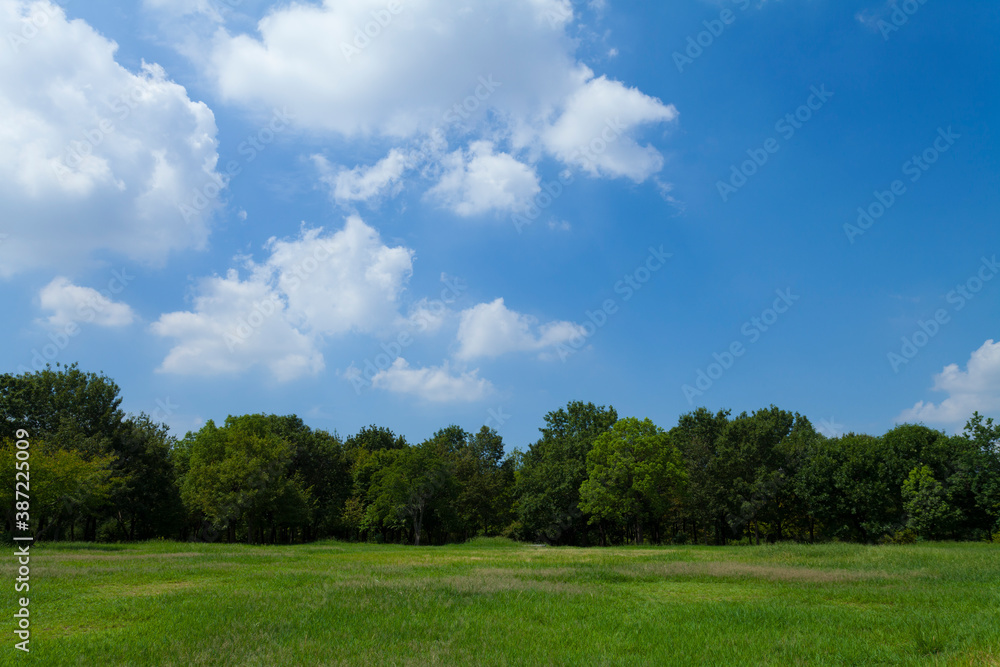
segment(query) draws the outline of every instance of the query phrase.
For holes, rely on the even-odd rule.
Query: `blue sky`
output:
[[[49,3],[0,0],[0,104],[5,122],[0,134],[0,275],[4,313],[0,367],[13,373],[55,361],[106,373],[121,384],[127,411],[152,413],[179,434],[232,413],[297,413],[313,426],[348,434],[376,422],[419,442],[447,424],[497,427],[509,447],[527,448],[546,414],[574,399],[614,405],[622,416],[649,417],[665,428],[695,406],[751,410],[773,404],[808,415],[824,432],[881,432],[905,420],[956,431],[974,410],[1000,416],[999,279],[1000,152],[997,143],[1000,9],[992,2],[791,0],[658,3],[550,0],[269,2],[214,0]]]

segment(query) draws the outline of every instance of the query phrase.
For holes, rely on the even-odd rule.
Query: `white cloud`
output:
[[[459,348],[455,355],[457,359],[468,360],[484,357],[491,358],[511,352],[536,351],[541,352],[587,334],[585,329],[577,324],[561,321],[551,322],[537,327],[537,319],[509,310],[501,297],[490,303],[483,303],[462,312],[457,338]]]
[[[454,314],[443,301],[437,300],[432,301],[425,298],[415,304],[411,309],[409,314],[401,324],[406,330],[422,333],[434,333],[441,329],[446,320]]]
[[[313,337],[298,330],[289,320],[286,304],[279,293],[270,286],[266,269],[257,269],[248,280],[241,280],[234,269],[223,278],[217,276],[204,279],[198,284],[193,311],[164,314],[152,327],[154,334],[179,340],[163,361],[159,371],[182,375],[209,376],[241,373],[258,364],[265,365],[279,381],[292,380],[307,374],[316,374],[324,369],[324,361]]]
[[[372,381],[373,386],[395,393],[411,395],[432,402],[475,402],[487,397],[493,390],[493,386],[487,380],[477,377],[478,371],[459,373],[453,373],[447,361],[440,367],[420,368],[411,368],[405,359],[397,358],[391,367],[376,374]]]
[[[593,176],[603,175],[615,177],[623,176],[640,183],[663,167],[663,158],[652,145],[641,146],[629,135],[633,130],[646,124],[672,121],[678,117],[676,109],[621,83],[602,76],[588,81],[570,96],[560,117],[544,134],[544,141],[548,149],[566,163],[580,167]]]
[[[920,401],[896,418],[901,422],[925,422],[931,424],[963,425],[974,412],[993,413],[1000,411],[1000,343],[989,340],[977,350],[973,352],[963,372],[956,363],[946,366],[941,373],[935,376],[933,390],[947,393],[948,397],[938,404]]]
[[[213,277],[200,281],[192,311],[164,314],[153,326],[154,334],[179,339],[161,366],[162,371],[180,374],[212,375],[242,372],[262,363],[283,381],[320,372],[325,365],[319,348],[324,338],[352,331],[371,332],[394,325],[399,320],[399,298],[412,271],[412,251],[401,247],[391,248],[381,243],[378,233],[356,216],[351,216],[340,231],[324,236],[321,229],[303,229],[296,240],[268,240],[269,257],[262,265],[248,261],[249,276],[242,280],[234,269],[225,278]]]
[[[220,92],[225,98],[250,105],[291,106],[298,120],[309,127],[351,135],[413,136],[441,123],[447,110],[476,92],[480,77],[491,77],[503,86],[491,94],[490,103],[511,111],[534,109],[567,93],[573,84],[572,44],[564,30],[573,15],[569,0],[480,0],[472,5],[462,0],[407,0],[398,14],[388,13],[386,0],[326,0],[320,4],[298,3],[276,8],[258,23],[258,37],[221,31],[214,40],[209,57]],[[487,107],[481,106],[474,115],[483,118]],[[382,18],[383,27],[374,21],[373,12]]]
[[[473,142],[467,154],[460,150],[443,159],[443,166],[446,170],[438,184],[428,191],[428,195],[460,216],[467,217],[481,214],[491,210],[510,211],[523,209],[540,190],[539,179],[533,168],[518,161],[507,153],[494,153],[494,145],[487,141]]]
[[[326,335],[356,331],[370,333],[391,325],[398,318],[399,298],[412,273],[413,250],[402,247],[390,247],[383,244],[377,231],[367,225],[357,216],[349,216],[343,229],[323,238],[320,229],[304,230],[298,240],[280,241],[272,238],[267,245],[272,253],[265,266],[277,277],[277,286],[288,299],[289,314],[313,330]]]
[[[343,167],[336,171],[322,155],[314,155],[313,160],[320,172],[321,181],[330,187],[333,198],[339,203],[374,200],[386,193],[396,194],[401,186],[401,179],[405,171],[413,165],[412,161],[402,150],[392,149],[386,157],[371,166],[358,166],[350,170]]]
[[[5,35],[5,54],[0,60],[0,155],[0,197],[11,236],[0,248],[0,275],[7,276],[36,267],[78,265],[97,251],[110,251],[140,261],[159,263],[175,250],[202,247],[208,236],[213,204],[190,210],[186,220],[179,209],[216,176],[216,127],[213,114],[204,103],[190,101],[185,88],[169,80],[161,67],[144,63],[139,73],[130,73],[114,60],[117,45],[98,34],[82,20],[68,21],[62,9],[48,1],[0,0],[0,34]]]
[[[143,4],[146,8],[178,16],[200,15],[208,17],[215,21],[222,21],[222,15],[210,0],[143,0]],[[241,0],[223,0],[224,4],[236,5],[240,4]]]
[[[223,98],[252,108],[288,105],[303,128],[369,141],[378,138],[411,143],[440,130],[455,147],[483,140],[509,148],[508,153],[527,154],[535,164],[547,153],[594,176],[627,177],[641,182],[662,168],[663,158],[653,145],[640,145],[635,136],[644,126],[676,119],[676,109],[621,83],[599,76],[576,59],[577,42],[570,33],[575,18],[570,0],[448,0],[399,2],[399,13],[388,12],[385,0],[326,0],[315,4],[295,3],[275,8],[259,22],[255,34],[234,34],[222,28],[205,48],[210,71]],[[359,199],[397,184],[403,168],[399,156],[393,161],[340,173],[341,199]],[[459,166],[471,161],[462,153],[451,153],[447,169],[452,180],[436,187],[469,212],[477,209],[476,201],[460,196],[468,179]],[[578,150],[606,137],[609,122],[617,136],[593,158],[583,159]],[[517,165],[502,152],[495,157],[511,169]],[[529,166],[521,165],[517,183],[524,184]],[[502,186],[494,185],[490,192],[504,192]]]
[[[39,297],[42,308],[53,313],[47,318],[47,324],[52,327],[64,327],[75,322],[87,322],[106,327],[118,327],[130,325],[136,319],[133,311],[127,304],[116,302],[110,298],[110,293],[104,294],[94,289],[78,286],[65,277],[57,277],[40,291]]]

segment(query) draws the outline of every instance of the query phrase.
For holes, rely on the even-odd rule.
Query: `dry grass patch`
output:
[[[123,598],[153,596],[171,593],[194,587],[197,583],[189,581],[174,581],[170,582],[153,582],[144,584],[128,585],[117,584],[100,586],[97,591],[102,597]]]
[[[788,566],[760,565],[732,562],[699,562],[675,561],[664,563],[646,563],[638,566],[639,571],[648,574],[667,577],[686,576],[701,576],[725,578],[749,578],[791,582],[828,583],[874,579],[878,578],[895,579],[899,577],[883,572],[863,572],[840,569],[822,570],[804,567]],[[627,576],[634,572],[620,568],[619,573]]]
[[[366,589],[376,588],[383,589],[423,589],[446,588],[460,593],[493,594],[511,591],[535,591],[557,594],[582,594],[585,587],[571,583],[551,581],[544,578],[530,578],[535,576],[534,571],[517,571],[500,568],[476,568],[467,573],[438,577],[417,576],[407,577],[386,576],[381,573],[377,575],[355,575],[323,583],[335,588]]]
[[[182,558],[204,556],[206,553],[194,552],[173,552],[146,554],[140,554],[118,551],[98,554],[62,554],[57,552],[51,553],[42,552],[38,559],[57,562],[63,560],[73,561],[118,560],[160,559],[165,558]]]

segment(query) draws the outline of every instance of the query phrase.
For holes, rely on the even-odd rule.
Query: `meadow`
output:
[[[40,543],[31,549],[31,655],[16,651],[10,631],[0,653],[1,664],[80,665],[423,665],[427,664],[816,665],[896,664],[1000,665],[1000,545],[980,543],[924,543],[888,546],[783,544],[755,547],[663,547],[557,548],[519,544],[497,539],[480,539],[461,545],[422,547],[327,542],[286,547],[164,542],[133,544]],[[15,580],[13,557],[0,567],[7,581]],[[12,585],[5,586],[8,611],[17,600]]]

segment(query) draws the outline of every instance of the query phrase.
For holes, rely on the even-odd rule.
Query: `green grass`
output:
[[[28,657],[13,649],[14,635],[5,630],[0,663],[54,665],[267,665],[396,664],[849,665],[889,664],[1000,665],[1000,546],[985,544],[925,544],[877,547],[841,544],[719,548],[698,546],[590,549],[536,547],[483,538],[464,545],[416,548],[328,542],[290,547],[161,543],[133,545],[40,544],[32,548],[31,594],[32,650]],[[8,556],[1,568],[8,583],[14,581],[14,558]],[[4,584],[8,611],[16,600],[12,584]]]

